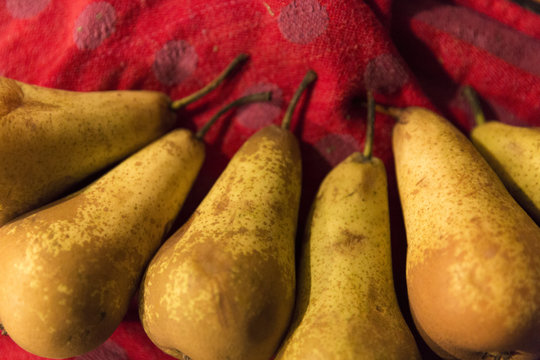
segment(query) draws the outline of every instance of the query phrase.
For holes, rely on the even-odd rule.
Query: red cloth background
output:
[[[179,219],[185,220],[204,196],[234,153],[249,136],[262,126],[279,121],[295,89],[307,70],[312,67],[319,75],[317,83],[302,101],[291,127],[301,140],[304,176],[299,233],[300,240],[308,208],[322,179],[331,168],[353,151],[362,148],[365,134],[365,110],[361,105],[367,88],[374,90],[378,102],[399,106],[418,105],[428,107],[444,115],[466,133],[472,128],[472,118],[460,91],[461,85],[470,84],[478,90],[487,116],[511,124],[540,126],[540,16],[508,0],[421,0],[409,1],[375,0],[262,0],[105,0],[0,0],[0,75],[43,86],[82,91],[114,89],[151,89],[165,92],[175,99],[197,90],[215,76],[241,51],[252,56],[237,74],[217,90],[179,115],[178,126],[198,129],[220,106],[248,92],[272,90],[275,98],[270,104],[250,104],[222,118],[207,135],[207,160]],[[404,316],[415,331],[408,310],[404,272],[406,241],[395,180],[391,147],[392,120],[384,116],[377,116],[374,154],[385,162],[388,171],[395,284]],[[171,358],[153,346],[140,326],[135,300],[124,321],[108,341],[95,351],[75,358],[79,360],[146,360]],[[6,335],[0,338],[0,359],[18,360],[39,358],[20,349]],[[438,359],[418,337],[418,344],[426,359]]]

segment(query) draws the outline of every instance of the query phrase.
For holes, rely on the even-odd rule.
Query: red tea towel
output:
[[[302,101],[291,126],[301,140],[304,171],[304,182],[299,230],[303,229],[308,209],[321,180],[331,168],[353,151],[363,148],[365,133],[365,109],[361,106],[367,89],[374,90],[377,102],[399,106],[417,105],[428,107],[442,114],[467,133],[473,125],[470,112],[459,91],[464,84],[472,85],[479,92],[486,115],[511,124],[540,126],[540,16],[533,11],[508,0],[402,1],[380,0],[192,0],[188,1],[166,0],[1,0],[0,5],[0,75],[43,86],[80,91],[115,89],[151,89],[165,92],[175,99],[197,90],[210,80],[241,52],[250,53],[250,61],[220,88],[179,115],[178,126],[199,129],[219,107],[243,94],[265,90],[273,91],[272,102],[246,105],[221,119],[207,135],[207,160],[182,212],[181,219],[187,219],[224,168],[228,160],[249,136],[265,125],[279,122],[294,91],[308,69],[313,68],[319,76],[315,85]],[[391,148],[392,118],[377,116],[374,155],[382,159],[388,169],[395,282],[402,312],[414,330],[408,311],[404,271],[406,242],[399,206]],[[135,301],[124,321],[111,337],[100,348],[74,359],[83,360],[156,360],[170,358],[154,346],[145,335],[137,316]],[[18,360],[39,358],[22,350],[5,335],[0,340],[0,359]],[[418,336],[418,344],[426,359],[437,359]]]

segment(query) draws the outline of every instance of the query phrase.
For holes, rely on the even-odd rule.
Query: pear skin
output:
[[[305,76],[290,102],[280,127],[270,125],[258,131],[242,145],[187,223],[168,239],[150,263],[142,280],[139,313],[144,330],[152,341],[166,353],[180,359],[215,360],[268,360],[275,352],[288,326],[294,305],[295,279],[295,239],[301,187],[301,161],[299,145],[294,135],[288,130],[296,104],[304,91],[316,78],[316,73],[310,69]]]
[[[233,157],[226,168],[187,223],[168,239],[152,260],[145,274],[141,289],[140,317],[144,328],[151,340],[166,353],[181,359],[185,355],[198,360],[268,360],[274,352],[288,325],[294,302],[295,275],[294,254],[296,226],[301,186],[301,166],[299,146],[293,134],[286,130],[273,125],[259,131],[247,140]]]
[[[205,146],[190,132],[179,128],[160,138],[127,159],[92,184],[72,195],[7,224],[0,229],[0,320],[10,336],[19,346],[36,355],[53,358],[65,358],[79,355],[95,348],[109,337],[121,321],[136,290],[145,267],[167,233],[181,206],[203,162]]]
[[[299,269],[297,302],[289,334],[275,359],[280,360],[321,360],[325,359],[344,360],[377,359],[421,359],[415,341],[400,312],[394,289],[391,260],[389,216],[385,167],[379,158],[365,158],[361,153],[353,153],[330,172],[321,184],[310,215]]]
[[[514,197],[536,222],[540,225],[540,127],[522,127],[514,126],[495,121],[489,121],[475,127],[470,134],[472,142],[492,167]]]
[[[183,98],[173,101],[165,94],[153,91],[133,90],[90,92],[73,92],[30,85],[0,76],[0,226],[20,215],[56,199],[69,191],[93,174],[123,159],[173,128],[176,111],[201,98],[221,84],[237,66],[249,57],[245,54],[240,54],[216,77],[201,89]]]
[[[540,248],[540,229],[521,207],[515,202],[495,173],[466,137],[445,119],[424,108],[412,107],[399,111],[393,133],[393,147],[398,185],[405,223],[408,243],[407,262],[407,283],[411,311],[417,327],[428,343],[445,358],[473,359],[514,359],[537,358],[540,354]]]
[[[170,99],[163,93],[148,91],[73,92],[40,87],[0,77],[0,226],[15,217],[58,198],[67,190],[92,174],[124,158],[162,135],[174,126],[174,112],[169,109]]]

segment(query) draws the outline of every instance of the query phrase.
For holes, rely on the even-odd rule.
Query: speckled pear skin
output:
[[[189,131],[180,129],[173,131],[134,154],[98,180],[79,192],[0,228],[0,320],[11,338],[24,349],[39,356],[55,358],[73,357],[94,349],[109,337],[121,321],[138,286],[145,267],[157,249],[177,214],[196,176],[204,158],[204,147]]]
[[[522,127],[514,126],[495,121],[491,121],[475,127],[471,133],[471,140],[499,176],[509,191],[520,204],[539,225],[540,223],[540,127]]]
[[[522,353],[540,355],[540,245],[540,229],[510,195],[494,172],[468,139],[445,119],[426,109],[413,107],[404,110],[393,130],[393,147],[398,185],[407,234],[408,247],[406,271],[410,307],[417,326],[429,344],[445,358],[481,359],[485,353],[496,354],[514,353],[510,359],[527,358]]]
[[[394,290],[391,259],[389,215],[385,166],[378,158],[366,159],[359,153],[353,153],[330,172],[321,184],[311,211],[300,261],[297,301],[289,333],[276,358],[280,360],[322,360],[401,359],[406,360],[421,359],[415,341],[401,314]]]
[[[40,87],[0,77],[0,226],[15,217],[56,199],[73,186],[90,175],[124,158],[162,135],[174,126],[174,114],[168,108],[170,102],[167,96],[159,92],[141,91],[73,92]]]
[[[268,360],[274,353],[288,326],[294,303],[295,279],[294,249],[301,184],[301,164],[299,147],[294,135],[287,130],[272,125],[260,130],[247,140],[237,152],[188,222],[167,240],[152,260],[146,272],[141,290],[140,316],[144,329],[152,341],[165,352],[180,359],[185,355],[197,360]]]

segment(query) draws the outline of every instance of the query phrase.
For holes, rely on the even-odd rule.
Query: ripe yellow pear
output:
[[[301,255],[296,306],[289,333],[277,356],[276,360],[322,360],[401,359],[406,360],[421,359],[415,341],[400,312],[394,289],[391,259],[389,215],[385,166],[381,160],[371,156],[372,124],[370,120],[364,154],[356,152],[337,165],[326,177],[320,187],[312,208]]]
[[[486,122],[477,99],[476,94],[472,88],[466,87],[465,92],[473,107],[477,124],[470,133],[472,142],[492,167],[514,197],[536,222],[540,225],[540,127],[526,127],[514,126],[496,121]]]
[[[95,182],[78,192],[26,215],[0,228],[0,317],[3,327],[16,343],[26,350],[40,356],[58,358],[75,356],[94,349],[111,335],[124,316],[146,266],[168,232],[182,205],[198,173],[204,159],[205,151],[202,139],[209,127],[223,112],[218,112],[196,135],[185,129],[176,129],[137,152]],[[268,100],[270,93],[248,95],[235,101],[233,105],[256,101]]]
[[[466,137],[445,119],[424,108],[412,107],[393,111],[398,120],[393,131],[393,147],[398,185],[407,234],[408,249],[406,270],[409,300],[413,317],[421,334],[435,351],[445,358],[472,359],[537,359],[540,355],[540,248],[540,228],[513,199],[495,173]]]
[[[298,142],[293,134],[287,129],[292,111],[302,89],[315,79],[315,73],[309,72],[292,102],[282,128],[272,125],[260,130],[247,140],[235,155],[190,219],[162,246],[148,267],[141,288],[140,316],[144,329],[152,341],[165,352],[180,359],[213,360],[268,360],[275,351],[288,325],[294,302],[295,274],[294,254],[297,217],[301,188],[301,160]]]
[[[29,352],[43,357],[62,358],[79,355],[95,348],[109,337],[123,318],[140,279],[145,266],[159,246],[176,216],[196,176],[204,158],[204,145],[187,130],[177,129],[157,140],[130,157],[98,180],[82,190],[55,203],[11,222],[0,229],[0,319],[6,331],[17,344]]]
[[[124,158],[172,129],[174,125],[174,110],[188,104],[214,88],[246,55],[241,55],[217,78],[203,89],[185,98],[172,102],[165,94],[152,91],[126,91],[76,92],[39,87],[0,77],[0,226],[20,215],[56,199],[88,176]]]

